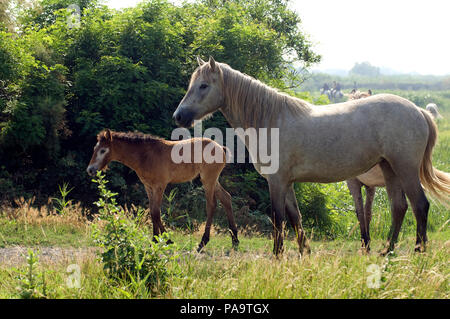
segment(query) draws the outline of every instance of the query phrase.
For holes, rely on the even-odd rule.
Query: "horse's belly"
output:
[[[292,180],[302,182],[312,182],[327,183],[338,182],[353,178],[356,176],[367,174],[369,169],[378,163],[380,159],[380,154],[373,154],[373,156],[366,156],[363,157],[357,155],[346,157],[339,159],[332,156],[326,157],[318,157],[313,160],[304,160],[299,162],[299,165],[294,166],[292,172]]]

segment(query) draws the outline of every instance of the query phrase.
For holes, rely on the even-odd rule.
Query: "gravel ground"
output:
[[[79,248],[63,247],[33,247],[14,246],[10,247],[0,248],[0,266],[17,266],[26,264],[26,257],[28,253],[28,249],[34,250],[37,254],[39,259],[39,263],[46,264],[51,264],[74,261],[86,258],[95,258],[98,248],[92,247]]]

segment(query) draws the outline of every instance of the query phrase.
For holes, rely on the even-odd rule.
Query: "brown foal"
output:
[[[159,235],[165,231],[160,215],[160,209],[165,188],[170,183],[180,183],[191,181],[199,175],[205,191],[207,218],[204,234],[198,247],[198,252],[206,245],[209,240],[212,221],[218,199],[222,204],[226,212],[232,240],[233,247],[237,248],[239,242],[233,214],[230,194],[221,186],[218,180],[219,176],[226,164],[226,153],[224,148],[212,140],[205,138],[197,138],[179,141],[171,141],[141,133],[132,133],[114,132],[107,129],[98,134],[92,157],[87,169],[88,175],[94,175],[96,171],[105,169],[110,161],[118,161],[134,170],[145,187],[148,196],[154,235]],[[200,146],[203,151],[207,145],[213,155],[223,155],[223,161],[212,161],[202,158],[200,163],[195,163],[192,153],[190,163],[183,162],[175,163],[172,159],[172,151],[176,144],[180,147],[181,143],[189,143],[194,150]]]

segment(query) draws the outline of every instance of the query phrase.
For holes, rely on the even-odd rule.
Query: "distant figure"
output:
[[[320,93],[328,96],[330,93],[330,89],[327,83],[324,83],[323,87],[321,88]]]
[[[443,118],[441,114],[439,113],[437,105],[434,103],[430,103],[426,106],[426,110],[430,112],[435,120],[438,120]]]
[[[333,81],[333,86],[331,90],[331,99],[333,99],[335,101],[341,99],[344,95],[341,91],[341,85],[335,81]]]

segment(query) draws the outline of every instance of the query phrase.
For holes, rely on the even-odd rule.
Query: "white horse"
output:
[[[174,118],[179,126],[191,127],[194,120],[199,120],[219,109],[234,128],[269,128],[266,138],[271,141],[272,129],[277,127],[279,135],[279,170],[271,174],[262,174],[268,182],[272,208],[272,220],[274,227],[274,252],[276,256],[283,251],[283,239],[284,217],[286,213],[297,234],[300,253],[308,247],[293,187],[293,182],[314,182],[325,183],[343,181],[362,174],[377,164],[381,166],[391,204],[392,224],[387,246],[383,254],[393,250],[407,207],[405,194],[410,200],[417,222],[416,251],[425,251],[427,218],[429,207],[422,185],[444,202],[450,199],[450,175],[433,168],[431,160],[432,151],[437,137],[437,128],[429,112],[419,108],[406,99],[390,94],[380,94],[364,99],[354,100],[326,106],[314,106],[300,99],[281,93],[253,78],[238,71],[223,63],[216,63],[212,57],[207,64],[198,58],[199,66],[192,75],[187,92],[174,113]],[[261,173],[265,165],[259,161],[254,164],[256,170]],[[258,139],[263,135],[258,133]]]
[[[428,105],[427,103],[426,110],[427,110],[432,114],[435,120],[438,120],[443,118],[441,114],[439,112],[437,105],[434,103],[429,103]]]

